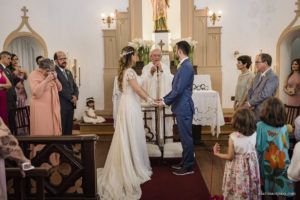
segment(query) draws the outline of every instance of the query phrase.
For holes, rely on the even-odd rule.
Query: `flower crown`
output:
[[[132,53],[134,53],[134,51],[130,51],[128,52],[124,52],[120,54],[120,58],[121,57],[128,55]]]

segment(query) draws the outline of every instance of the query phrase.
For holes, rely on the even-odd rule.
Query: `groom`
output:
[[[192,65],[188,58],[188,55],[190,51],[190,45],[185,41],[181,41],[176,44],[176,57],[181,61],[177,67],[177,71],[174,77],[172,84],[172,90],[161,100],[157,102],[157,105],[161,107],[164,105],[172,106],[171,107],[172,112],[176,115],[176,119],[178,127],[179,133],[180,138],[183,149],[182,157],[182,161],[178,164],[171,166],[175,170],[172,174],[179,175],[185,175],[194,173],[194,161],[193,138],[191,133],[192,127],[192,123],[194,111],[194,104],[192,98],[192,92],[194,76],[194,70]]]

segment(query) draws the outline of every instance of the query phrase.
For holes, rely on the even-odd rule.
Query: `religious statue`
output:
[[[153,11],[154,30],[154,32],[168,32],[167,21],[167,8],[170,7],[169,0],[151,0]]]

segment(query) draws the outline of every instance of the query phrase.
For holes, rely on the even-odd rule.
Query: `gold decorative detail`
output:
[[[31,37],[35,39],[40,43],[44,50],[44,56],[47,57],[48,57],[48,52],[46,44],[42,37],[32,29],[33,28],[29,25],[28,18],[30,18],[26,15],[28,11],[28,9],[24,6],[21,10],[23,13],[24,11],[24,16],[22,16],[22,21],[18,28],[9,34],[6,39],[4,43],[3,50],[7,50],[10,43],[15,39],[22,36]],[[25,26],[26,26],[30,32],[20,32],[20,30]]]
[[[213,25],[215,25],[215,22],[220,20],[222,13],[222,12],[220,9],[217,14],[211,10],[209,10],[208,15],[210,19],[211,20]]]
[[[113,22],[114,24],[115,19],[115,15],[116,14],[112,13],[110,15],[106,17],[105,13],[103,13],[102,12],[101,17],[103,23],[108,25],[108,28],[110,28],[110,26]]]
[[[238,50],[235,50],[234,53],[234,57],[235,57],[240,54]]]

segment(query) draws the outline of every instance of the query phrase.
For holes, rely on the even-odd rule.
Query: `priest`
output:
[[[161,98],[167,94],[171,91],[173,76],[170,71],[170,66],[165,64],[161,62],[162,58],[162,53],[160,49],[156,48],[150,52],[150,63],[143,67],[142,74],[141,76],[143,81],[142,87],[150,96],[157,99]],[[173,136],[173,117],[166,117],[166,136]],[[160,138],[163,139],[163,115],[161,111],[160,116]],[[155,120],[154,113],[152,113],[152,119],[150,125],[151,130],[155,135]],[[166,108],[166,114],[172,114],[170,108]],[[166,142],[172,142],[172,139],[167,139]]]

